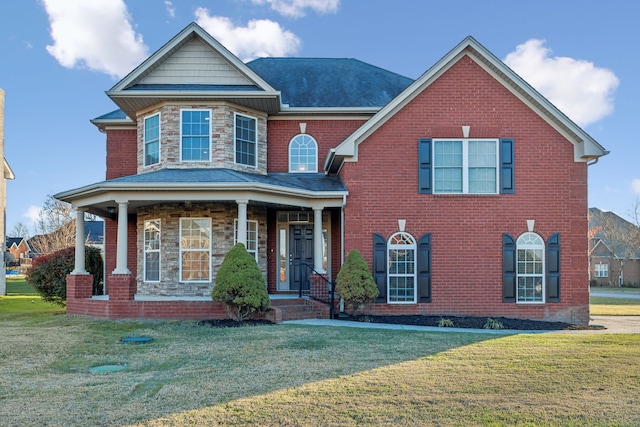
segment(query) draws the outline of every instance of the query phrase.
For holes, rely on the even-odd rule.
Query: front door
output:
[[[289,290],[300,290],[307,291],[310,289],[309,282],[309,277],[312,273],[313,263],[313,225],[291,225],[289,231],[290,231],[289,246],[289,261],[290,273]]]

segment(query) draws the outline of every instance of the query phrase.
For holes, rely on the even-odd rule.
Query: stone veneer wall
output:
[[[237,205],[233,203],[194,204],[187,206],[183,203],[168,203],[139,209],[137,218],[138,240],[137,245],[138,249],[137,296],[209,297],[213,287],[216,274],[227,252],[234,246],[234,221],[237,217]],[[179,226],[181,218],[212,218],[212,282],[204,283],[180,282],[179,278],[180,246],[179,238],[180,234]],[[155,219],[161,219],[161,246],[160,259],[161,267],[160,282],[144,282],[144,254],[143,250],[144,228],[144,221]],[[258,220],[258,264],[266,278],[267,264],[267,238],[266,209],[249,205],[247,209],[248,220]]]
[[[175,168],[228,168],[236,170],[263,174],[267,174],[267,121],[265,115],[239,108],[225,103],[199,104],[165,105],[137,117],[137,155],[138,173],[149,172],[168,167]],[[211,109],[211,162],[180,162],[180,113],[181,109]],[[235,123],[234,118],[234,112],[257,119],[257,168],[234,163],[235,144],[234,139]],[[144,146],[144,119],[160,112],[160,163],[149,166],[143,166]]]

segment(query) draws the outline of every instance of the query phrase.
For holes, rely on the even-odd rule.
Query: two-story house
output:
[[[325,277],[335,278],[348,251],[358,249],[371,266],[381,296],[365,310],[369,313],[500,316],[586,323],[589,317],[587,238],[587,165],[607,151],[472,37],[468,37],[416,80],[352,59],[262,58],[244,64],[196,24],[192,23],[107,92],[119,109],[91,121],[107,136],[107,180],[55,195],[77,208],[78,236],[84,236],[84,211],[105,218],[106,296],[93,298],[83,262],[83,242],[78,239],[75,270],[68,278],[67,313],[109,317],[196,318],[225,317],[223,308],[209,299],[217,271],[227,251],[239,241],[254,255],[266,278],[270,296],[304,295]]]

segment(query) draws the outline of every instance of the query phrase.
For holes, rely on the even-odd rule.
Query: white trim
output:
[[[196,163],[204,163],[211,162],[212,156],[213,147],[212,136],[212,126],[213,116],[212,109],[200,108],[180,108],[179,127],[179,141],[180,163],[187,163],[191,162]],[[204,160],[183,160],[183,136],[182,132],[183,126],[183,112],[200,112],[208,112],[209,115],[208,120],[208,159]]]
[[[448,53],[364,124],[349,136],[335,148],[335,155],[345,157],[345,161],[357,161],[358,155],[358,145],[362,142],[435,81],[451,67],[465,56],[470,58],[489,73],[501,84],[517,97],[524,102],[537,114],[558,131],[574,145],[574,162],[587,162],[609,153],[603,147],[559,110],[544,97],[472,37],[469,36]],[[327,158],[333,154],[329,153]]]
[[[259,138],[258,131],[258,118],[250,115],[236,112],[234,112],[233,123],[233,144],[234,160],[234,164],[254,168],[258,167]],[[237,150],[238,152],[237,143],[238,143],[236,134],[237,130],[237,125],[236,121],[238,116],[254,120],[255,147],[255,151],[254,156],[255,162],[253,165],[244,163],[239,163],[237,159]]]
[[[259,222],[256,220],[247,220],[247,225],[246,229],[247,239],[246,238],[247,243],[245,247],[249,253],[253,255],[258,263],[259,245]],[[256,234],[255,243],[255,249],[249,249],[249,243],[250,241],[249,236],[252,231],[249,224],[255,224],[255,236]],[[238,242],[237,238],[238,232],[238,219],[234,217],[234,247]]]

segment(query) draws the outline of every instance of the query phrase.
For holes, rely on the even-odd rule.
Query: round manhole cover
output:
[[[147,343],[153,341],[153,338],[148,336],[135,336],[131,337],[124,337],[120,340],[125,343],[131,343],[140,344]]]
[[[127,366],[125,365],[99,365],[101,366],[96,366],[88,369],[90,370],[90,371],[94,373],[105,374],[126,370]]]

